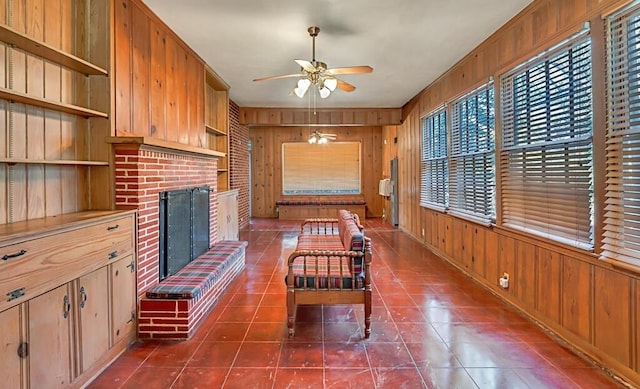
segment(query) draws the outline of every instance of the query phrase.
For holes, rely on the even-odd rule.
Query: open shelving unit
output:
[[[228,135],[229,127],[229,87],[210,67],[205,67],[205,127],[208,143],[208,149],[225,154],[218,159],[217,182],[219,192],[230,190],[229,175],[229,139]]]

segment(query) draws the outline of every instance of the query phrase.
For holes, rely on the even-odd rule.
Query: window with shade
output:
[[[494,91],[492,82],[467,94],[454,102],[451,107],[451,137],[449,183],[449,213],[455,214],[488,224],[495,218],[495,160],[494,155],[495,137]]]
[[[592,81],[591,42],[587,30],[513,69],[501,77],[501,142],[500,153],[501,207],[501,225],[585,249],[593,249],[593,232],[592,109]]]
[[[328,195],[361,194],[361,161],[360,142],[331,142],[324,144],[310,144],[306,142],[299,142],[295,143],[282,143],[282,178],[284,195]]]
[[[443,106],[426,117],[422,119],[422,128],[421,173],[421,184],[420,205],[439,210],[445,210],[448,204],[448,165],[446,110]]]
[[[603,258],[622,262],[634,266],[640,266],[640,60],[640,4],[636,2],[630,6],[612,15],[607,18],[607,118],[606,177],[605,212],[603,246]]]

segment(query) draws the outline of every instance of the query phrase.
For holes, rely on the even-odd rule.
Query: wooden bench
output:
[[[371,240],[364,236],[364,232],[356,217],[347,210],[340,210],[337,218],[320,218],[304,220],[295,250],[288,258],[288,271],[286,279],[287,289],[288,334],[293,337],[295,330],[295,317],[297,305],[338,304],[364,304],[364,338],[370,337],[372,293],[370,265],[372,258]]]
[[[358,214],[362,218],[366,218],[366,202],[362,196],[339,196],[285,196],[275,202],[278,213],[278,218],[282,220],[317,218],[334,218],[338,211],[342,209]]]
[[[240,241],[219,241],[206,252],[189,263],[180,270],[146,292],[145,298],[141,299],[138,324],[138,334],[140,339],[171,339],[180,340],[189,339],[228,286],[245,267],[245,249],[248,242]]]

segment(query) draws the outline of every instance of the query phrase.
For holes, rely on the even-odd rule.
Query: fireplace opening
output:
[[[209,206],[210,187],[206,186],[172,191],[160,192],[159,219],[159,277],[160,281],[175,273],[191,261],[209,249],[209,221],[210,217]]]

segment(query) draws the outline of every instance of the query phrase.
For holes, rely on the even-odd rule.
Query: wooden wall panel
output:
[[[252,146],[251,154],[252,164],[252,213],[253,217],[277,217],[275,202],[281,197],[282,189],[281,167],[282,143],[287,142],[306,142],[309,132],[309,127],[256,127],[250,129],[250,139]],[[368,216],[382,216],[382,199],[378,192],[378,184],[382,174],[382,127],[352,127],[338,128],[332,128],[332,132],[338,134],[338,141],[361,141],[362,169],[361,176],[363,192],[367,205]]]
[[[131,106],[131,72],[132,66],[130,53],[131,51],[131,14],[128,1],[116,1],[114,8],[114,40],[113,44],[114,50],[114,67],[112,76],[115,81],[114,89],[115,107],[115,111],[112,117],[114,121],[115,133],[116,136],[122,136],[133,135],[131,125],[131,119],[132,115]]]
[[[517,297],[526,307],[531,308],[535,307],[536,298],[537,276],[537,265],[536,246],[530,243],[519,241],[517,245],[515,258],[517,258],[516,269],[514,276],[511,280],[514,293]]]
[[[536,308],[544,317],[549,319],[554,323],[560,323],[560,306],[561,302],[560,298],[561,280],[561,257],[559,253],[543,248],[538,248],[538,258],[537,279],[538,283],[536,288],[537,292],[537,301]]]
[[[594,345],[627,367],[631,367],[631,342],[632,338],[630,332],[632,327],[630,323],[631,312],[628,302],[631,297],[631,280],[625,275],[598,267],[595,271],[594,281],[595,285],[594,304]]]
[[[562,281],[563,289],[561,305],[562,307],[562,325],[574,334],[587,341],[591,339],[591,328],[592,300],[591,296],[592,284],[592,270],[593,266],[585,262],[564,256],[562,263]]]
[[[472,270],[474,274],[482,279],[486,277],[485,262],[486,264],[486,248],[485,237],[486,233],[485,229],[478,226],[473,226],[473,245],[472,266]]]
[[[204,62],[140,0],[124,0],[115,2],[114,45],[115,111],[115,136],[147,136],[173,142],[206,148],[206,135],[204,125]]]
[[[498,255],[499,251],[498,246],[498,234],[488,229],[485,234],[485,278],[487,285],[497,289],[498,285],[498,279],[499,275],[498,262]]]
[[[131,18],[132,22],[131,29],[132,44],[131,67],[132,72],[131,99],[131,122],[132,124],[131,133],[142,136],[152,136],[149,123],[150,117],[150,53],[150,22],[141,9],[135,3],[131,3]]]

